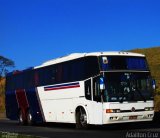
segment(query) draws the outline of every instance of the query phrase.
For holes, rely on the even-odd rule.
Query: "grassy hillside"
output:
[[[160,95],[160,46],[158,47],[148,48],[144,49],[140,49],[130,50],[133,52],[145,54],[147,58],[149,66],[150,69],[153,77],[156,81],[157,85],[158,89],[157,87],[157,91]]]
[[[151,71],[151,73],[153,77],[156,81],[157,87],[155,95],[155,110],[160,111],[160,46],[158,47],[149,48],[143,49],[139,49],[131,50],[131,52],[141,53],[146,55],[148,61],[149,67]]]
[[[3,77],[0,81],[0,112],[2,112],[6,109],[5,108],[4,104],[5,106],[5,99],[4,101],[5,97],[4,99],[5,86],[5,80]]]

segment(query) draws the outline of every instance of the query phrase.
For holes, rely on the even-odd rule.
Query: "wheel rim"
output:
[[[87,116],[84,110],[83,112],[81,108],[80,110],[80,122],[82,126],[88,125],[87,124]]]
[[[32,116],[29,112],[28,114],[28,123],[31,123],[32,121]]]
[[[22,123],[23,121],[22,112],[20,112],[19,117],[19,122]]]

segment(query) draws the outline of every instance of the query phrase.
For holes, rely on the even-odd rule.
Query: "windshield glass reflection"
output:
[[[104,92],[104,102],[115,102],[134,101],[140,101],[153,100],[153,95],[152,80],[150,76],[150,73],[146,72],[128,73],[112,72],[108,72],[104,74],[106,79],[105,82],[106,88]]]

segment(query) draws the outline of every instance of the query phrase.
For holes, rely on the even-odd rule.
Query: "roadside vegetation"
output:
[[[0,132],[0,138],[41,138],[37,136],[24,135],[16,133],[4,132]]]
[[[0,118],[2,114],[1,113],[5,111],[5,96],[4,98],[5,94],[5,76],[8,71],[8,69],[15,67],[14,66],[14,62],[11,60],[2,56],[0,56]]]
[[[3,112],[5,109],[5,105],[4,107],[5,100],[4,102],[5,98],[4,96],[6,95],[4,94],[5,90],[5,78],[1,78],[0,83],[0,112]],[[0,115],[1,117],[1,113]]]
[[[155,47],[143,49],[139,49],[131,50],[131,52],[141,53],[146,55],[148,61],[149,67],[151,71],[152,76],[156,81],[156,87],[158,88],[156,88],[154,100],[155,100],[155,109],[156,111],[160,111],[160,46],[156,47]]]

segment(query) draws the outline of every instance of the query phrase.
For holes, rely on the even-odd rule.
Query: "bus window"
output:
[[[39,76],[37,71],[35,71],[34,78],[35,82],[35,86],[38,86],[39,84]]]
[[[13,75],[9,76],[7,76],[6,81],[6,89],[7,91],[11,91],[14,90],[14,83],[15,83]]]
[[[70,64],[66,63],[63,63],[63,75],[62,82],[66,83],[64,82],[70,82],[70,73],[71,75],[70,68]]]
[[[86,72],[85,76],[86,78],[97,75],[99,73],[99,69],[98,58],[96,57],[86,57],[85,62],[85,74]]]
[[[99,102],[101,102],[101,93],[99,81],[99,77],[97,77],[93,79],[93,100]]]
[[[34,87],[34,74],[33,70],[28,71],[24,72],[24,88],[28,88],[26,89]]]
[[[44,77],[45,81],[45,85],[49,85],[54,84],[57,82],[56,77],[57,77],[56,74],[57,71],[55,66],[50,66],[46,68],[45,69]]]
[[[85,82],[85,96],[87,100],[91,100],[91,79],[90,79],[86,81]]]
[[[71,81],[75,81],[82,80],[85,78],[84,73],[84,60],[83,59],[79,59],[76,61],[71,62],[71,69],[70,67],[71,71]]]
[[[62,64],[59,64],[57,67],[57,71],[56,72],[55,71],[55,69],[53,67],[51,71],[52,78],[51,78],[53,82],[55,79],[55,74],[56,73],[57,74],[56,77],[56,81],[59,83],[63,82],[62,81],[62,76],[63,68]]]
[[[23,74],[21,73],[19,74],[14,75],[15,83],[15,89],[23,89],[24,87],[23,82],[24,84]]]

